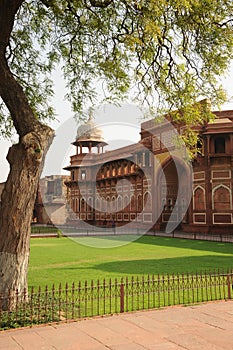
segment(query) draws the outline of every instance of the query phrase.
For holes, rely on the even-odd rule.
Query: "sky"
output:
[[[65,85],[59,72],[54,75],[55,89],[55,95],[53,101],[57,116],[57,121],[52,122],[50,125],[56,131],[56,136],[47,156],[42,176],[57,174],[70,174],[61,169],[69,164],[69,156],[75,153],[75,147],[70,144],[76,139],[77,125],[73,118],[73,114],[69,102],[64,99],[65,93]],[[137,106],[128,104],[121,107],[111,106],[104,106],[96,111],[95,116],[97,124],[101,126],[105,140],[109,143],[108,149],[116,148],[139,141],[140,137],[140,126],[143,116]],[[8,164],[6,157],[8,150],[11,145],[10,141],[0,139],[0,182],[6,181],[9,170]],[[229,96],[233,96],[233,62],[226,77],[222,79],[222,84],[227,91]],[[222,110],[226,110],[233,109],[233,97],[229,102],[222,106]]]

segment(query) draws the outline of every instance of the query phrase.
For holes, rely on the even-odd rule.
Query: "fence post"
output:
[[[231,299],[231,276],[233,276],[229,273],[228,275],[227,273],[227,280],[228,294],[228,299]]]
[[[120,289],[120,313],[123,313],[124,311],[124,285],[123,280],[121,280]]]

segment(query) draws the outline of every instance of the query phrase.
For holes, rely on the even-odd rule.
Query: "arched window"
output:
[[[81,210],[82,212],[86,211],[86,206],[85,205],[86,203],[84,198],[82,198],[81,201]]]
[[[142,205],[142,195],[138,195],[137,198],[137,211],[140,212],[143,210]]]
[[[131,211],[135,211],[136,209],[136,204],[135,195],[133,195],[135,194],[131,195],[130,200],[130,209]]]
[[[106,200],[103,196],[101,199],[101,211],[106,212]]]
[[[112,196],[111,201],[111,211],[114,212],[116,211],[116,200],[115,196]]]
[[[100,202],[98,198],[96,198],[95,201],[95,208],[96,210],[100,210]]]
[[[124,208],[123,208],[125,211],[128,206],[129,204],[129,197],[130,196],[126,195],[124,197]]]
[[[219,185],[213,189],[213,208],[216,210],[231,210],[232,208],[232,202],[231,189],[224,185]]]
[[[193,200],[194,200],[193,204],[194,210],[199,211],[205,211],[205,191],[203,187],[199,186],[194,190],[194,195]]]
[[[144,209],[147,208],[147,210],[151,210],[152,202],[151,194],[148,192],[147,191],[144,195],[143,207]]]
[[[214,141],[215,153],[225,153],[225,138],[221,136],[216,138],[215,139]]]
[[[81,170],[81,180],[85,180],[86,178],[86,170]]]
[[[117,210],[120,211],[123,209],[122,206],[122,197],[119,195],[117,199]]]
[[[94,198],[90,197],[88,199],[88,211],[92,211],[93,209],[93,199]]]

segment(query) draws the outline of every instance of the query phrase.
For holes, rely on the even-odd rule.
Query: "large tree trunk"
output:
[[[29,255],[30,227],[38,183],[43,166],[44,158],[48,148],[53,138],[54,133],[52,129],[40,123],[35,117],[23,90],[10,70],[8,64],[6,57],[6,49],[8,45],[16,14],[24,0],[0,0],[0,95],[10,113],[15,128],[19,136],[19,143],[10,148],[7,158],[10,164],[10,172],[4,189],[2,193],[0,213],[0,301],[1,303],[0,308],[8,309],[14,306],[14,298],[10,301],[7,296],[18,290],[18,295],[22,294],[27,286],[27,275]]]
[[[34,131],[25,135],[18,144],[12,146],[9,151],[7,158],[10,164],[10,172],[2,194],[2,203],[0,213],[0,294],[2,301],[2,308],[7,309],[14,307],[14,298],[9,300],[8,295],[18,290],[18,295],[23,295],[25,288],[27,291],[27,276],[30,245],[29,246],[30,236],[30,228],[38,183],[42,168],[44,158],[53,136],[53,132],[49,127],[38,124]]]

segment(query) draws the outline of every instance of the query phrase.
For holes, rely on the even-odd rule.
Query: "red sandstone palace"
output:
[[[71,157],[70,165],[64,168],[70,172],[70,178],[66,183],[70,208],[69,215],[67,222],[73,225],[80,225],[84,222],[96,226],[111,225],[112,221],[118,227],[133,223],[134,227],[142,227],[146,225],[151,230],[165,230],[168,226],[181,229],[188,232],[219,233],[233,233],[233,204],[232,200],[233,170],[233,111],[212,112],[216,115],[215,121],[198,129],[201,142],[198,153],[192,163],[188,165],[183,151],[176,152],[175,134],[183,132],[181,126],[175,127],[172,123],[165,121],[158,124],[151,120],[141,124],[141,139],[138,143],[107,152],[103,151],[106,144],[103,138],[101,129],[97,127],[91,119],[84,125],[78,128],[76,139],[73,144],[76,148],[76,154]]]

